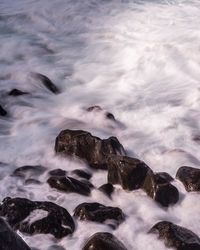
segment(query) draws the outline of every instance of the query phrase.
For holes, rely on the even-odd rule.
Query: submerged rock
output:
[[[45,87],[53,93],[56,94],[60,93],[60,92],[56,85],[46,76],[42,74],[38,73],[32,73],[32,76],[40,80]]]
[[[163,206],[168,206],[176,203],[179,199],[179,193],[176,187],[175,187],[169,182],[171,179],[158,173],[156,174],[154,174],[152,170],[149,170],[147,173],[142,189],[152,198]]]
[[[51,176],[64,176],[62,177],[66,176],[67,172],[65,170],[59,169],[55,169],[50,171],[47,173]]]
[[[195,234],[191,231],[183,227],[181,227],[170,222],[166,221],[161,221],[163,222],[159,222],[153,226],[149,232],[152,233],[158,234],[160,239],[164,240],[165,245],[168,247],[172,247],[178,250],[200,250],[200,238]]]
[[[81,178],[87,179],[87,180],[91,179],[92,175],[91,173],[86,170],[78,169],[76,169],[71,172],[71,173],[76,175],[77,176]]]
[[[7,115],[7,111],[0,105],[0,116],[6,116]]]
[[[177,170],[176,178],[180,180],[183,184],[188,192],[195,191],[200,191],[200,169],[195,168],[191,167],[184,166],[180,168],[179,168],[178,172]]]
[[[106,118],[111,120],[115,121],[115,118],[113,114],[109,112],[105,112],[100,106],[96,105],[94,106],[92,106],[88,108],[87,109],[88,112],[103,112]]]
[[[12,96],[16,96],[14,97],[19,96],[29,94],[28,92],[24,92],[20,90],[16,89],[12,89],[8,94],[8,95]]]
[[[47,181],[47,183],[51,186],[49,187],[55,188],[61,191],[68,192],[66,193],[72,192],[84,195],[90,195],[90,188],[91,188],[89,184],[82,181],[77,180],[71,177],[57,176],[51,176]]]
[[[123,189],[129,190],[133,190],[141,188],[146,177],[147,171],[148,173],[149,168],[146,164],[138,159],[125,156],[119,156],[113,155],[108,158],[108,183],[115,184],[119,184],[121,185]]]
[[[114,192],[114,188],[112,184],[108,183],[107,183],[105,184],[104,184],[98,188],[98,189],[110,198],[111,198],[112,193]]]
[[[0,249],[3,250],[31,250],[29,247],[18,234],[13,231],[10,227],[3,219],[4,218],[0,218]]]
[[[61,238],[68,235],[73,233],[75,229],[75,225],[72,218],[66,209],[55,204],[51,202],[45,202],[33,201],[23,198],[10,198],[8,197],[4,199],[0,208],[0,216],[4,216],[7,220],[10,225],[16,230],[32,235],[37,233],[50,234],[54,235],[57,238]],[[47,211],[47,216],[38,219],[38,212],[34,220],[33,214],[35,210],[41,210],[43,213]]]
[[[102,223],[107,221],[106,220],[113,220],[113,223],[110,222],[112,221],[108,221],[112,224],[110,225],[115,227],[118,225],[122,222],[123,222],[125,217],[121,209],[117,207],[113,207],[105,206],[99,203],[94,202],[96,203],[83,203],[79,205],[75,208],[74,215],[74,216],[79,218],[81,220],[86,220],[98,222]]]
[[[12,175],[15,176],[25,178],[25,179],[30,178],[36,177],[44,173],[46,169],[46,168],[40,165],[27,165],[25,166],[20,167],[16,169],[15,169]]]
[[[75,156],[86,161],[90,167],[97,169],[107,169],[107,156],[111,154],[118,155],[126,154],[122,145],[121,145],[116,137],[111,137],[107,139],[101,139],[92,135],[88,132],[80,130],[62,130],[56,139],[55,146],[55,151],[60,154],[68,156]]]
[[[82,250],[127,250],[127,249],[122,242],[118,240],[115,236],[109,233],[105,232],[98,232],[91,236],[85,244]]]

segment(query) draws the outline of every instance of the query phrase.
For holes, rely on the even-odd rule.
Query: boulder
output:
[[[116,137],[111,137],[107,139],[101,139],[92,135],[88,132],[80,130],[62,130],[56,139],[55,146],[55,153],[60,154],[67,156],[74,156],[86,161],[90,167],[97,169],[107,169],[107,156],[111,154],[118,155],[126,154],[122,145],[121,145]]]
[[[111,223],[112,228],[113,226],[115,227],[119,225],[120,223],[124,221],[125,217],[121,209],[117,207],[113,207],[105,206],[99,203],[95,203],[97,202],[93,203],[83,203],[79,205],[75,208],[74,215],[76,217],[77,217],[81,220],[86,220],[98,222],[102,223],[106,222],[107,219],[109,223]]]
[[[148,173],[149,168],[146,164],[138,159],[125,156],[111,155],[108,159],[108,183],[115,184],[120,184],[124,190],[133,190],[141,188],[146,177],[147,171]]]
[[[7,115],[7,111],[0,105],[0,116],[6,116]]]
[[[67,174],[67,172],[65,170],[61,169],[55,169],[50,171],[47,173],[51,176],[61,176],[65,177]]]
[[[110,198],[111,198],[112,193],[114,192],[114,188],[112,184],[108,183],[107,183],[105,184],[104,184],[98,188],[98,189]]]
[[[149,170],[147,173],[142,189],[153,199],[159,203],[163,206],[167,207],[170,205],[177,203],[179,199],[179,193],[176,187],[175,187],[169,182],[171,179],[162,174],[156,173],[155,175],[152,170]]]
[[[127,250],[127,249],[122,242],[118,240],[115,236],[110,233],[104,232],[100,232],[96,233],[90,237],[83,247],[82,250]]]
[[[167,221],[161,221],[154,225],[149,232],[151,233],[158,234],[159,238],[160,239],[164,240],[165,245],[168,247],[174,248],[178,250],[199,250],[200,248],[200,239],[196,234],[189,230],[185,228],[172,223]]]
[[[47,181],[47,182],[50,186],[51,187],[57,189],[57,190],[69,193],[72,192],[77,193],[83,195],[90,195],[90,186],[89,184],[82,181],[77,180],[71,177],[57,176],[51,176]]]
[[[8,222],[14,229],[31,235],[39,233],[48,234],[52,234],[57,238],[61,238],[68,235],[73,233],[75,229],[75,225],[72,218],[66,209],[55,204],[51,202],[47,202],[33,201],[23,198],[12,198],[8,197],[4,199],[0,208],[0,216],[4,216]],[[37,218],[41,212],[42,215],[41,218]],[[45,216],[43,215],[45,212]]]
[[[0,218],[0,249],[3,250],[31,250],[29,247],[18,234],[14,232],[11,228],[5,221],[3,218]]]
[[[16,89],[12,89],[8,94],[10,96],[16,96],[14,97],[19,96],[29,94],[28,92],[24,92],[20,90]]]
[[[180,180],[183,184],[185,187],[186,191],[190,192],[193,191],[200,191],[200,169],[195,168],[191,167],[184,166],[180,168],[179,168],[176,174],[176,178]]]

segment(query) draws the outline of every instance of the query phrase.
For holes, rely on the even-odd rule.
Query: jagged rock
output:
[[[71,177],[55,176],[51,176],[47,181],[47,182],[52,188],[56,188],[58,190],[63,191],[69,193],[69,192],[73,192],[84,195],[90,195],[90,186],[86,183],[82,181],[77,180]]]
[[[108,158],[108,183],[115,184],[120,184],[123,188],[124,189],[129,190],[133,190],[141,188],[149,168],[146,164],[138,159],[125,156],[117,156],[113,155],[109,157]]]
[[[109,220],[109,224],[110,222],[112,227],[113,226],[116,227],[117,226],[123,221],[125,217],[121,209],[117,207],[110,207],[102,205],[103,204],[98,203],[94,202],[96,203],[83,203],[79,205],[75,208],[74,215],[74,216],[79,218],[81,220],[86,220],[98,222],[102,223],[107,221],[105,220]],[[113,222],[112,224],[110,220],[114,221]]]
[[[0,116],[6,116],[7,115],[7,111],[4,109],[3,108],[0,104]]]
[[[55,85],[49,78],[42,74],[38,73],[32,73],[32,76],[35,78],[39,79],[45,87],[53,93],[56,94],[60,93],[59,89]]]
[[[166,221],[161,221],[163,222],[159,222],[153,226],[149,232],[152,233],[158,234],[160,239],[164,240],[165,245],[168,247],[172,247],[178,250],[200,250],[200,238],[195,234],[191,231],[183,227],[181,227],[170,222]]]
[[[59,169],[54,169],[56,170],[52,170],[47,173],[51,176],[64,176],[62,177],[66,176],[67,172],[65,170]]]
[[[0,249],[3,250],[31,250],[29,247],[18,234],[13,231],[3,218],[0,218]]]
[[[19,96],[29,94],[28,92],[24,92],[20,90],[16,89],[12,89],[8,94],[8,95],[13,96]]]
[[[29,165],[25,165],[27,166],[18,167],[20,168],[15,169],[12,175],[14,176],[21,177],[26,179],[29,178],[37,177],[45,172],[46,168],[40,165],[34,165],[36,166]]]
[[[109,233],[105,232],[98,232],[91,236],[85,244],[82,250],[127,250],[127,249],[122,242],[118,240],[115,236]]]
[[[184,166],[180,168],[179,168],[178,172],[177,170],[176,178],[180,180],[183,184],[188,192],[195,191],[200,191],[200,169],[195,168],[191,167]]]
[[[88,112],[103,112],[105,115],[105,117],[111,120],[115,121],[115,118],[113,114],[109,112],[105,112],[100,106],[96,105],[94,106],[92,106],[88,108],[87,109]]]
[[[107,184],[104,184],[98,188],[98,189],[109,197],[111,197],[112,193],[113,193],[114,189],[113,185],[109,183],[105,183]]]
[[[161,175],[157,173],[158,174],[154,174],[152,170],[149,170],[146,175],[146,177],[142,188],[149,196],[162,205],[167,207],[168,206],[176,203],[179,199],[179,193],[176,187],[169,183],[168,178],[165,178]]]
[[[89,180],[92,176],[92,174],[86,170],[78,169],[74,170],[71,172],[71,173],[76,175],[81,178],[83,178]]]
[[[57,238],[61,238],[68,235],[73,233],[75,229],[75,225],[72,218],[66,209],[55,204],[51,202],[47,202],[31,201],[27,199],[23,198],[10,198],[8,197],[4,199],[0,208],[0,216],[4,216],[7,220],[10,225],[16,230],[29,234],[43,233],[44,234],[52,234]],[[42,218],[38,219],[38,210],[42,212],[47,214],[46,216],[42,216]],[[36,212],[36,217],[34,221],[33,215],[35,215]]]
[[[65,130],[60,132],[56,139],[55,146],[55,151],[60,154],[68,156],[75,156],[86,161],[90,167],[97,169],[107,169],[107,156],[111,154],[126,154],[122,145],[121,145],[116,137],[111,137],[107,139],[101,139],[92,135],[88,132],[80,130]]]

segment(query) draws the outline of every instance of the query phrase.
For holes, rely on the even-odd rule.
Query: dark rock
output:
[[[109,197],[111,197],[112,193],[113,193],[114,189],[113,185],[109,183],[105,183],[107,184],[104,184],[98,188],[98,189]]]
[[[8,94],[8,95],[13,96],[19,96],[29,94],[28,92],[24,92],[20,90],[16,89],[12,89]]]
[[[47,173],[51,176],[64,176],[62,177],[66,176],[67,172],[65,170],[59,169],[54,169],[56,170],[52,170]]]
[[[0,249],[3,250],[31,250],[28,246],[17,233],[14,232],[10,227],[3,219],[4,218],[0,218]]]
[[[92,174],[86,170],[78,169],[74,170],[71,172],[71,173],[76,175],[81,178],[83,178],[89,180],[92,176]]]
[[[7,111],[3,109],[3,108],[0,104],[0,116],[6,116],[7,115]]]
[[[149,233],[153,233],[158,234],[160,239],[164,240],[165,245],[168,247],[172,247],[178,250],[200,250],[200,238],[195,234],[191,231],[183,227],[181,227],[170,222],[166,221],[161,221],[163,222],[159,222],[152,227]]]
[[[12,175],[15,176],[25,178],[25,179],[30,178],[37,177],[45,172],[46,168],[42,166],[38,165],[33,166],[31,165],[28,165],[20,167],[16,169],[15,169]]]
[[[88,132],[80,130],[65,130],[60,132],[60,133],[56,139],[55,146],[55,151],[60,154],[68,156],[75,156],[86,161],[90,167],[97,169],[107,169],[107,156],[111,154],[117,155],[118,154],[126,154],[122,145],[121,145],[116,137],[109,137],[111,138],[101,140],[100,138],[93,136]]]
[[[113,114],[112,113],[106,112],[106,117],[111,120],[114,120],[115,122],[115,118]]]
[[[83,250],[127,250],[127,249],[122,242],[121,242],[113,235],[109,233],[105,232],[100,232],[96,233],[90,237],[82,249]]]
[[[154,174],[152,170],[149,170],[147,173],[143,186],[143,189],[149,196],[162,205],[167,207],[168,206],[176,203],[179,199],[179,193],[176,187],[175,187],[171,184],[168,182],[168,178],[162,178],[164,177],[158,174]]]
[[[114,120],[115,122],[115,118],[113,114],[109,112],[105,112],[100,106],[96,105],[94,106],[92,106],[88,108],[87,109],[88,112],[101,112],[105,113],[105,117],[111,120]]]
[[[131,158],[126,156],[119,156],[113,155],[108,158],[108,183],[115,184],[120,184],[123,188],[124,189],[129,190],[133,190],[138,189],[142,186],[149,168],[145,163],[135,158]]]
[[[32,77],[33,76],[41,81],[44,86],[53,93],[56,94],[60,93],[59,89],[55,85],[49,78],[42,74],[38,73],[32,73]]]
[[[61,238],[68,235],[73,233],[75,229],[75,225],[73,220],[67,210],[51,202],[47,202],[31,201],[27,199],[21,198],[13,198],[9,198],[4,199],[0,208],[0,216],[5,216],[9,224],[15,229],[20,231],[31,235],[36,233],[51,234],[57,238]],[[31,213],[36,210],[42,210],[48,212],[47,216],[37,220],[33,221],[32,217],[30,222],[29,218],[27,218]]]
[[[163,182],[169,182],[169,183],[173,181],[174,179],[172,176],[165,172],[159,172],[155,173],[156,178],[158,179],[160,183]]]
[[[52,188],[56,188],[58,190],[63,191],[69,193],[69,192],[73,192],[84,195],[90,195],[90,189],[89,185],[81,181],[75,179],[71,177],[55,176],[51,176],[47,181],[47,182]]]
[[[178,172],[177,170],[176,178],[180,180],[183,184],[188,192],[195,191],[200,191],[200,169],[184,166],[180,168],[179,168]]]
[[[121,209],[117,207],[111,207],[105,206],[99,203],[82,203],[75,208],[74,216],[77,217],[81,220],[86,220],[98,222],[102,223],[107,221],[105,220],[113,220],[112,227],[114,223],[114,227],[118,226],[121,222],[123,222],[125,217]]]

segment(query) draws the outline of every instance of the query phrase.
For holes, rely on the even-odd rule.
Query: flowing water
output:
[[[0,0],[0,104],[8,111],[9,116],[0,118],[0,188],[0,200],[7,196],[16,197],[26,197],[32,200],[41,200],[52,201],[66,208],[72,214],[75,207],[83,201],[96,201],[106,205],[121,207],[126,215],[126,220],[114,231],[105,225],[91,222],[78,222],[76,230],[73,235],[56,241],[51,235],[37,235],[33,236],[21,235],[31,247],[46,250],[53,245],[61,246],[65,249],[80,250],[86,239],[94,233],[100,231],[111,232],[131,250],[140,250],[167,249],[154,235],[147,235],[148,230],[159,220],[168,220],[188,228],[200,235],[200,201],[198,193],[187,193],[179,180],[173,183],[179,190],[181,199],[177,204],[167,209],[162,208],[141,191],[126,192],[117,185],[112,201],[98,191],[93,189],[91,197],[86,197],[80,195],[60,193],[52,189],[45,183],[46,173],[37,178],[44,184],[26,184],[21,180],[10,175],[17,167],[25,165],[42,165],[49,169],[61,168],[68,170],[87,167],[83,163],[73,161],[55,156],[54,149],[55,138],[62,129],[84,129],[101,138],[116,136],[123,145],[130,156],[135,156],[144,161],[155,171],[166,171],[174,177],[178,168],[183,165],[193,166],[199,168],[200,164],[200,33],[199,25],[200,19],[200,0],[45,0]],[[35,79],[31,72],[41,73],[49,77],[62,92],[55,96]],[[117,122],[106,119],[102,113],[87,112],[86,108],[93,105],[98,105],[115,115]],[[93,173],[92,182],[97,187],[106,182],[107,174],[103,170]],[[32,94],[16,97],[8,96],[7,93],[14,87]]]

